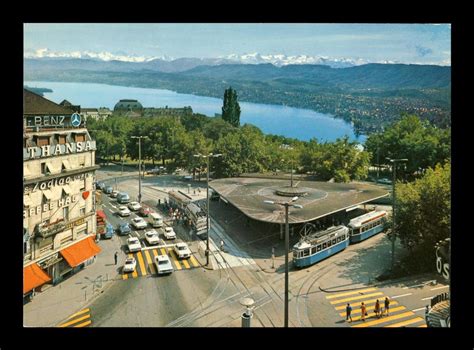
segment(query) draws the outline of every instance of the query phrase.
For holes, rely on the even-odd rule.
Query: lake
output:
[[[145,107],[178,107],[191,106],[194,112],[213,117],[216,113],[220,114],[223,103],[222,99],[177,93],[169,90],[118,86],[92,83],[74,83],[34,81],[25,81],[24,84],[30,87],[40,87],[53,89],[53,93],[45,93],[44,97],[55,102],[59,103],[65,99],[74,104],[79,105],[83,108],[109,107],[112,111],[117,102],[121,99],[136,99]],[[355,136],[352,125],[344,120],[334,118],[329,114],[320,113],[310,110],[278,105],[239,102],[241,109],[241,124],[250,123],[260,128],[263,132],[295,138],[306,141],[312,138],[317,138],[319,142],[334,141],[347,135],[352,140],[364,143],[366,139],[366,135]]]

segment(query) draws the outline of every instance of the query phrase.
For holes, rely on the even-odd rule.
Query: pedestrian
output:
[[[385,307],[384,311],[387,315],[388,317],[389,313],[389,306],[390,302],[388,298],[389,297],[386,297],[384,303],[384,307]]]
[[[118,252],[115,252],[114,256],[115,264],[116,265],[117,265],[118,259]]]
[[[351,314],[352,308],[349,303],[347,303],[346,310],[346,322],[349,318],[350,320],[350,322],[352,322],[352,318]]]
[[[224,249],[224,242],[222,239],[220,242],[220,250],[223,251]]]
[[[361,304],[361,317],[362,321],[366,322],[365,321],[365,317],[367,313],[366,311],[366,307],[363,301]]]
[[[380,304],[378,299],[377,298],[375,305],[374,311],[376,316],[379,317],[380,311]]]

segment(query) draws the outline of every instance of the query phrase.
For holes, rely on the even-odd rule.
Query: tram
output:
[[[295,266],[299,268],[308,266],[320,261],[345,249],[349,244],[349,228],[343,225],[333,226],[325,230],[316,232],[303,237],[300,241],[293,246],[293,262]]]
[[[380,211],[376,210],[350,220],[348,226],[350,230],[350,242],[351,244],[359,242],[377,234],[384,230],[387,217],[387,211]]]

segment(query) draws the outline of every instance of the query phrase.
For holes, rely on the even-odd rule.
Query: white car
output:
[[[166,239],[176,239],[176,233],[175,233],[173,228],[171,227],[165,227],[164,230],[164,235]]]
[[[119,212],[118,210],[118,215],[120,215],[122,217],[126,216],[130,216],[131,213],[129,209],[125,206],[121,206],[118,208]]]
[[[153,229],[152,230],[146,231],[145,234],[145,238],[149,245],[152,245],[159,244],[159,235],[157,231]]]
[[[147,223],[144,219],[140,217],[137,217],[132,219],[132,225],[137,229],[143,229],[147,227]]]
[[[178,257],[178,258],[183,259],[188,258],[191,256],[191,252],[186,243],[182,242],[175,244],[174,249],[174,251]]]
[[[123,267],[123,272],[134,272],[136,268],[136,259],[133,257],[129,258],[127,258]]]
[[[129,237],[127,241],[128,249],[130,253],[138,251],[141,251],[141,245],[139,239],[135,237]]]
[[[172,273],[174,270],[173,265],[172,267],[171,261],[168,255],[159,255],[155,257],[155,264],[157,269],[157,273],[160,274]]]
[[[136,211],[140,210],[141,206],[140,203],[136,202],[131,202],[128,204],[128,208],[133,211]]]

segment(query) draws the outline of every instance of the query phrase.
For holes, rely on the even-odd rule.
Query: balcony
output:
[[[61,232],[65,230],[66,225],[63,219],[60,219],[53,223],[44,224],[46,223],[37,224],[35,228],[35,234],[40,236],[43,238],[49,237]]]

